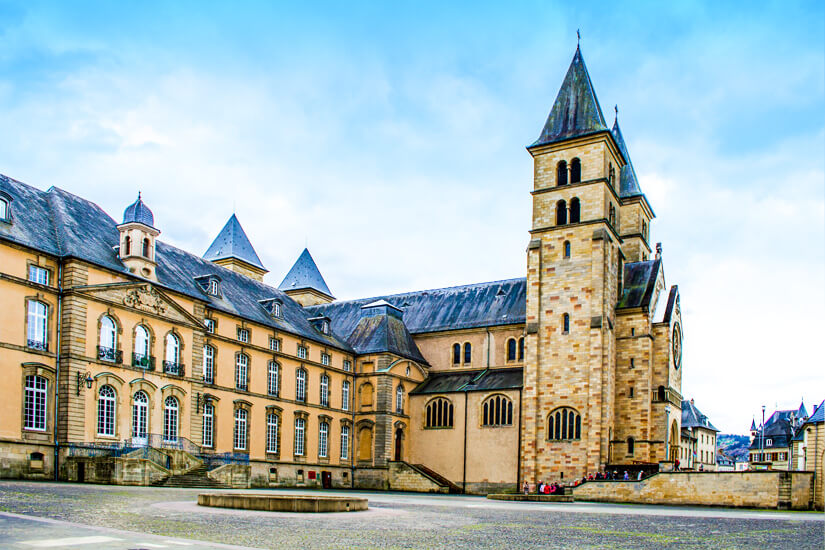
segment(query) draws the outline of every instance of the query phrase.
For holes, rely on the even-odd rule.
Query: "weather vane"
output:
[[[577,29],[577,45],[580,45],[580,40],[581,38],[580,31],[581,30]]]
[[[614,106],[615,115],[615,119],[617,120],[618,114],[618,107],[616,103]]]

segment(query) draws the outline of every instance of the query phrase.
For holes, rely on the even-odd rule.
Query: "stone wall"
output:
[[[250,461],[250,487],[294,487],[319,489],[323,487],[322,478],[326,471],[331,475],[331,488],[336,489],[352,488],[351,468],[313,465],[292,464],[255,461]]]
[[[573,489],[575,500],[605,502],[680,505],[700,505],[736,507],[809,509],[811,505],[811,484],[813,480],[813,472],[756,471],[752,472],[731,472],[659,473],[640,481],[603,481],[587,482]],[[790,483],[789,495],[780,497],[783,483]]]
[[[0,478],[17,479],[52,479],[54,475],[54,448],[50,445],[44,445],[9,442],[0,442]],[[43,457],[39,460],[38,452]]]
[[[354,473],[354,486],[358,489],[385,490],[389,489],[389,472],[388,468],[357,468]]]
[[[235,488],[250,488],[251,469],[249,465],[241,464],[227,464],[206,472],[207,476],[213,480]]]

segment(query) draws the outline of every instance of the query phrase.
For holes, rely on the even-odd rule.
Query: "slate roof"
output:
[[[757,429],[756,436],[751,444],[749,448],[753,450],[757,450],[761,448],[761,440],[764,434],[765,441],[770,440],[772,444],[763,446],[767,449],[788,447],[792,436],[791,414],[793,414],[795,418],[800,409],[795,410],[776,410],[765,422],[764,431],[760,428]],[[804,406],[800,407],[804,412]]]
[[[234,212],[225,225],[221,230],[204,255],[204,259],[211,261],[230,258],[235,258],[261,269],[265,269],[255,250],[238,220]]]
[[[579,47],[577,48],[569,68],[540,136],[528,149],[572,138],[608,130],[588,72]]]
[[[807,420],[798,429],[796,434],[793,438],[793,440],[802,440],[804,435],[804,427],[810,424],[814,424],[818,423],[825,422],[825,410],[823,410],[823,405],[825,405],[825,400],[817,406],[815,404],[813,412]]]
[[[385,302],[379,301],[374,303],[366,305],[361,308],[361,318],[350,335],[346,335],[348,342],[358,354],[382,353],[387,352],[424,364],[428,364],[415,343],[412,336],[402,320],[402,311]]]
[[[359,320],[361,307],[379,300],[384,300],[403,311],[404,323],[411,334],[525,323],[526,314],[526,278],[514,279],[420,291],[319,305],[305,308],[313,315],[323,314],[330,318],[332,326],[337,334],[351,334]]]
[[[99,266],[134,278],[117,257],[115,248],[119,243],[119,233],[116,222],[94,203],[55,187],[45,192],[0,174],[0,189],[12,197],[13,224],[0,223],[0,239],[17,243],[54,256],[79,258]],[[351,352],[352,348],[343,340],[334,334],[326,335],[315,329],[301,306],[279,290],[219,266],[209,261],[160,241],[156,241],[157,285],[207,303],[207,307],[237,316],[346,351]],[[221,295],[217,297],[208,295],[194,278],[212,274],[217,275],[221,281]],[[273,319],[258,301],[279,298],[283,303],[281,318]]]
[[[682,413],[681,422],[681,426],[684,428],[702,428],[718,432],[719,430],[714,427],[709,421],[706,415],[700,412],[690,400],[683,400],[681,406]]]
[[[504,390],[521,388],[523,384],[523,368],[507,368],[505,369],[491,369],[455,372],[443,372],[437,371],[431,372],[429,378],[423,382],[410,393],[415,394],[430,394],[460,392]]]
[[[657,259],[639,262],[625,264],[624,268],[623,291],[621,299],[617,305],[617,309],[639,307],[648,307],[652,298],[658,274],[661,267],[661,259]]]
[[[149,208],[143,202],[139,192],[137,200],[125,209],[123,217],[123,224],[133,222],[141,223],[152,228],[154,221],[153,214]]]
[[[307,248],[305,248],[278,288],[285,291],[288,290],[311,289],[318,291],[332,298],[333,296],[318,268]]]
[[[624,198],[643,194],[638,183],[636,173],[620,129],[617,118],[611,132],[620,150],[627,163],[620,169],[620,197]]]

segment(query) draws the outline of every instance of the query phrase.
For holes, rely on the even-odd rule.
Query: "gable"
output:
[[[150,314],[179,325],[201,326],[201,322],[165,293],[150,283],[116,283],[78,287],[73,290],[78,294],[93,300],[99,300],[124,309]]]

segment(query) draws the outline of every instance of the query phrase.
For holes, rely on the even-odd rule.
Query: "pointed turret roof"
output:
[[[234,212],[225,225],[221,230],[202,258],[213,261],[230,258],[235,258],[261,269],[265,269],[247,236],[240,224]]]
[[[333,296],[325,282],[323,277],[308,250],[305,248],[278,288],[283,291],[295,290],[308,288],[318,291],[331,297]]]
[[[642,194],[637,178],[634,167],[631,160],[616,117],[611,133],[627,163],[621,168],[620,179],[620,197],[628,197]]]
[[[757,431],[757,428],[755,424],[755,419],[752,419],[752,423],[750,429],[751,432],[753,432]]]
[[[802,401],[795,415],[797,419],[801,419],[808,416],[808,414],[804,404],[804,401]]]
[[[606,124],[588,72],[579,47],[578,46],[565,78],[540,136],[530,147],[535,147],[607,130]]]
[[[154,220],[152,211],[145,204],[142,200],[140,192],[139,192],[137,200],[126,208],[123,217],[123,224],[130,223],[140,223],[149,227],[153,227]]]

